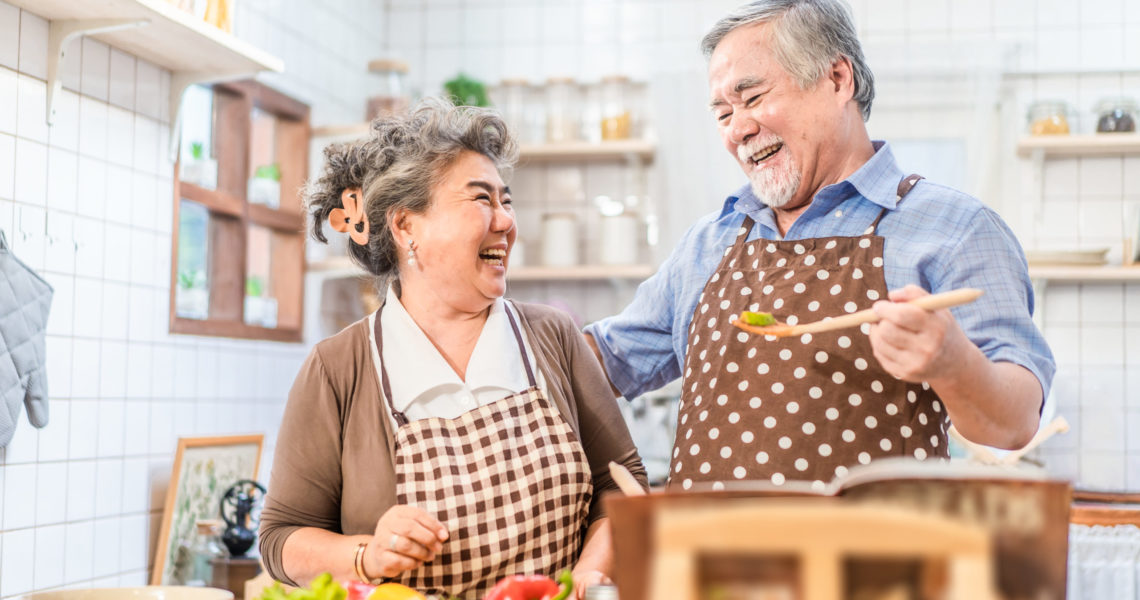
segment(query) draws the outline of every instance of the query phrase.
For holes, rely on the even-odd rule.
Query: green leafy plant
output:
[[[259,297],[263,294],[263,284],[261,278],[256,276],[252,276],[246,279],[245,286],[246,296]]]
[[[444,88],[447,94],[456,105],[463,105],[481,107],[486,107],[490,105],[484,84],[477,80],[468,77],[461,72],[457,77],[444,83]]]
[[[204,157],[204,146],[202,142],[193,142],[190,146],[191,157],[196,160],[202,160]]]
[[[202,273],[197,269],[183,269],[178,272],[178,286],[184,289],[192,289],[199,286]]]
[[[259,166],[255,169],[254,178],[261,179],[269,179],[275,181],[280,181],[281,177],[280,167],[275,163],[272,164]]]

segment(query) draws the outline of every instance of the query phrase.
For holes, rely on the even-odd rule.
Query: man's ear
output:
[[[828,73],[828,77],[834,87],[836,93],[844,96],[844,100],[849,100],[854,97],[854,79],[853,66],[849,58],[845,56],[839,56],[832,63]]]

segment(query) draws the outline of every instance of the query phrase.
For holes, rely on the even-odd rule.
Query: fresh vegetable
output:
[[[308,588],[302,588],[286,593],[280,583],[275,582],[273,586],[264,590],[257,600],[346,600],[347,591],[333,579],[329,573],[323,573],[313,580]]]
[[[376,588],[376,586],[358,581],[350,581],[343,584],[347,591],[347,596],[346,600],[367,600],[369,596]]]
[[[566,600],[573,588],[573,583],[570,571],[564,570],[559,573],[557,582],[549,577],[538,575],[523,576],[519,575],[506,577],[502,579],[489,591],[483,600]]]
[[[397,583],[383,583],[375,588],[367,597],[367,600],[425,600],[424,596],[411,588]]]
[[[744,311],[739,318],[745,323],[752,326],[767,326],[776,324],[776,320],[771,313]]]

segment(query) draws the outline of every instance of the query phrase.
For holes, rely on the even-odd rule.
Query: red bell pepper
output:
[[[571,574],[565,570],[559,573],[557,582],[548,577],[539,575],[523,576],[517,575],[503,578],[489,591],[483,600],[563,600],[567,598],[573,586]]]
[[[343,584],[347,591],[347,595],[346,600],[366,600],[373,590],[375,590],[376,586],[356,581],[350,581]]]

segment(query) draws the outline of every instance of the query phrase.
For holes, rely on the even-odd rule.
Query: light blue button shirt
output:
[[[1023,250],[1010,229],[995,212],[968,194],[925,180],[920,181],[901,203],[896,201],[898,182],[906,175],[900,170],[887,143],[875,141],[876,154],[846,180],[819,190],[811,205],[796,220],[784,237],[780,236],[773,211],[754,196],[747,184],[725,200],[722,210],[704,216],[687,231],[657,273],[640,285],[632,303],[619,314],[594,323],[584,329],[596,339],[611,381],[628,399],[657,388],[681,376],[690,322],[700,294],[725,252],[733,243],[746,214],[756,221],[748,239],[793,240],[826,237],[862,235],[884,208],[888,209],[876,232],[884,238],[884,271],[886,283],[891,291],[913,283],[933,293],[965,287],[981,288],[986,294],[972,304],[951,309],[962,330],[991,360],[1013,362],[1033,372],[1047,396],[1056,366],[1051,352],[1031,318],[1034,299]]]

